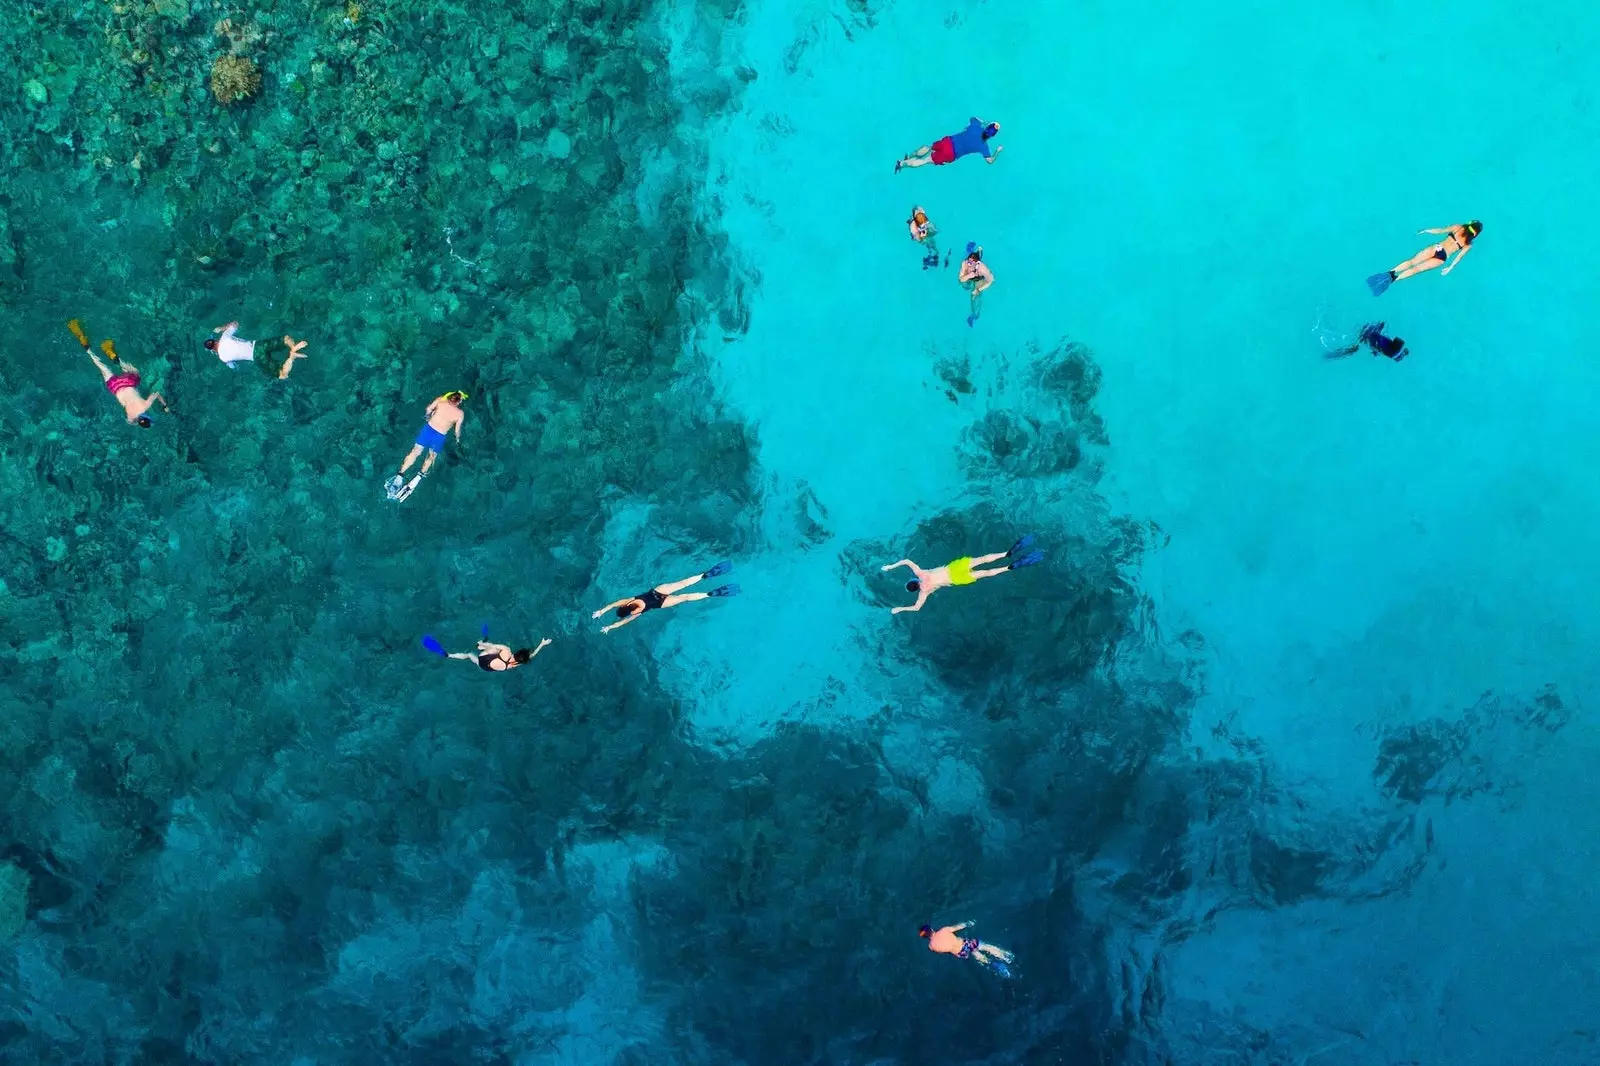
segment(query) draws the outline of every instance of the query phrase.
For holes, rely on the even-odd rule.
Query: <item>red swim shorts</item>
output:
[[[113,376],[105,381],[105,388],[114,396],[124,388],[137,388],[141,380],[139,375],[135,373],[126,373]]]
[[[952,162],[956,159],[952,138],[948,136],[932,144],[931,160],[936,165],[944,165]]]

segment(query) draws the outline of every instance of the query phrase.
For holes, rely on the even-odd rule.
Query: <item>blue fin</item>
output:
[[[967,316],[966,323],[969,327],[973,327],[978,318],[978,315],[974,313]]]
[[[996,960],[990,964],[992,969],[1002,978],[1010,978],[1012,975],[1006,963],[1002,961]]]
[[[432,635],[425,635],[421,638],[421,642],[425,649],[439,656],[446,656],[447,653],[437,640]]]
[[[1367,277],[1367,284],[1373,296],[1378,296],[1385,292],[1395,279],[1393,270]]]
[[[723,561],[716,564],[707,571],[702,574],[702,578],[712,578],[721,576],[731,571],[732,567],[732,563],[728,561]]]
[[[487,623],[481,623],[481,636],[483,639],[487,639],[489,632],[489,627]]]
[[[1032,546],[1034,539],[1031,534],[1026,534],[1019,538],[1011,547],[1007,553],[1008,556],[1013,556],[1022,551]]]
[[[1035,549],[1019,559],[1009,564],[1009,569],[1016,569],[1036,565],[1044,559],[1044,554],[1042,550]]]
[[[741,592],[740,587],[736,584],[726,584],[710,591],[708,595],[712,597],[727,597],[737,595]]]

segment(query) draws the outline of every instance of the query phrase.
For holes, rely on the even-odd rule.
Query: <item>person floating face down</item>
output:
[[[910,235],[913,240],[923,245],[925,252],[922,262],[923,270],[938,267],[940,254],[936,242],[937,229],[921,206],[915,206],[907,223]]]
[[[129,423],[148,429],[153,423],[154,405],[159,402],[163,410],[171,412],[161,392],[152,391],[147,398],[138,392],[142,379],[138,368],[120,359],[110,339],[103,340],[100,347],[106,358],[104,362],[91,350],[88,338],[79,321],[75,319],[68,321],[68,327],[101,374],[105,388],[121,406]],[[113,372],[107,361],[118,364],[120,372]]]
[[[961,557],[944,566],[929,570],[923,569],[907,558],[881,567],[882,572],[903,566],[909,567],[916,576],[905,584],[906,590],[918,594],[915,604],[892,608],[892,614],[919,611],[933,592],[946,587],[967,585],[1017,569],[1038,564],[1043,558],[1043,552],[1038,550],[1031,551],[1006,565],[990,569],[974,569],[988,564],[1011,558],[1028,549],[1033,544],[1033,537],[1025,535],[1017,540],[1007,552],[991,554],[978,557]]]
[[[967,254],[958,273],[958,283],[968,290],[971,302],[967,323],[970,327],[974,325],[981,313],[980,297],[994,282],[994,276],[990,268],[983,261],[983,248],[975,242],[968,242],[966,249]]]
[[[906,167],[919,167],[931,164],[938,166],[948,164],[969,154],[979,154],[990,164],[996,162],[1002,147],[990,143],[1000,130],[1000,123],[987,123],[974,116],[965,130],[942,138],[930,145],[925,145],[895,163],[895,173]]]
[[[1406,279],[1423,272],[1441,268],[1441,276],[1447,276],[1462,260],[1483,228],[1481,221],[1474,220],[1467,223],[1420,230],[1418,234],[1445,235],[1444,240],[1421,251],[1411,258],[1388,271],[1370,276],[1366,282],[1374,296],[1382,295],[1393,282]],[[1447,262],[1452,254],[1456,256],[1454,262]]]
[[[239,323],[235,321],[214,328],[213,332],[220,336],[204,341],[204,348],[216,353],[225,366],[236,370],[241,363],[254,363],[256,342],[241,339],[236,336]],[[280,380],[286,379],[291,372],[295,361],[304,358],[303,350],[307,345],[306,341],[296,341],[286,334],[282,340],[289,352],[275,375]]]
[[[954,955],[961,959],[972,959],[985,966],[990,966],[1003,977],[1011,976],[1007,965],[1015,960],[1011,952],[976,938],[962,938],[958,934],[975,924],[970,921],[935,929],[925,923],[919,928],[919,936],[929,941],[929,951]]]
[[[479,640],[476,652],[448,653],[447,658],[476,662],[480,669],[489,672],[501,672],[515,669],[527,663],[552,642],[550,638],[543,638],[535,649],[524,648],[515,650],[506,645]]]
[[[1340,358],[1354,354],[1364,345],[1370,349],[1374,356],[1382,356],[1390,359],[1397,363],[1405,358],[1409,353],[1402,338],[1388,336],[1383,332],[1387,324],[1383,322],[1365,324],[1361,330],[1356,342],[1328,352],[1326,358]]]
[[[659,585],[641,594],[611,603],[593,612],[592,618],[598,619],[608,611],[614,610],[619,620],[603,627],[601,633],[607,633],[643,616],[648,611],[674,607],[683,603],[705,599],[727,597],[739,594],[740,588],[735,584],[726,584],[706,592],[685,593],[680,591],[705,579],[721,576],[731,571],[733,564],[724,560],[705,572],[680,581]]]

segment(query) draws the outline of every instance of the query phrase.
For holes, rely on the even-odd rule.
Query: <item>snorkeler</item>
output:
[[[958,275],[958,282],[964,288],[968,289],[972,303],[967,322],[969,327],[973,326],[981,313],[980,295],[994,283],[994,275],[988,266],[982,261],[983,248],[975,242],[969,241],[966,247],[967,254],[961,265]]]
[[[1363,344],[1369,347],[1374,355],[1386,357],[1397,363],[1405,358],[1409,353],[1402,338],[1386,336],[1383,332],[1386,324],[1383,322],[1364,324],[1355,342],[1327,352],[1325,358],[1339,358],[1351,355],[1360,349]]]
[[[1392,283],[1442,266],[1441,276],[1448,275],[1467,253],[1482,229],[1481,221],[1474,220],[1464,224],[1455,224],[1447,227],[1418,230],[1418,234],[1446,235],[1445,240],[1424,250],[1391,270],[1370,276],[1366,281],[1374,296],[1382,295]],[[1452,253],[1458,253],[1454,262],[1445,265]]]
[[[907,223],[910,235],[913,240],[923,245],[926,251],[922,261],[923,269],[937,268],[939,264],[939,252],[935,238],[938,231],[921,206],[915,206]]]
[[[1003,977],[1009,977],[1010,973],[1007,964],[1015,960],[1011,952],[975,938],[961,938],[957,934],[975,924],[969,921],[957,925],[947,926],[936,930],[926,923],[919,928],[919,936],[929,941],[929,951],[951,954],[962,959],[972,959],[986,966],[990,966]]]
[[[1041,550],[1033,550],[1005,566],[980,571],[973,568],[1010,558],[1029,548],[1033,542],[1032,536],[1024,535],[1007,552],[987,555],[975,558],[964,557],[932,570],[923,570],[908,558],[883,566],[881,570],[888,571],[901,566],[909,567],[916,576],[905,584],[906,590],[917,593],[916,604],[892,608],[892,613],[919,611],[931,593],[945,587],[969,585],[979,580],[1037,564],[1045,558]]]
[[[127,421],[148,429],[153,423],[153,407],[158,402],[170,413],[166,400],[158,391],[152,391],[147,398],[139,393],[141,377],[137,367],[120,360],[110,339],[103,340],[100,346],[108,361],[119,363],[122,373],[114,373],[91,349],[87,336],[78,320],[74,319],[68,322],[68,327],[101,373],[105,387],[124,410]]]
[[[975,116],[963,132],[944,137],[931,145],[926,145],[895,163],[895,173],[906,167],[920,167],[928,164],[945,165],[969,154],[981,154],[989,164],[994,164],[1003,149],[999,146],[991,146],[990,141],[1000,130],[1000,123],[985,123]]]
[[[543,638],[535,649],[524,648],[513,651],[509,646],[479,640],[476,652],[446,653],[447,658],[476,662],[480,669],[489,672],[501,672],[515,669],[527,663],[552,642],[550,638]]]
[[[704,579],[719,577],[731,571],[732,563],[720,562],[704,573],[674,583],[659,585],[637,596],[623,599],[607,605],[594,612],[592,618],[597,619],[612,609],[620,620],[602,628],[601,633],[607,633],[640,617],[649,610],[669,608],[684,603],[711,597],[728,597],[740,593],[739,585],[727,584],[706,592],[682,593],[678,592]]]
[[[234,321],[214,328],[213,332],[220,335],[214,339],[207,339],[204,343],[205,348],[216,353],[226,367],[237,370],[239,363],[254,362],[255,341],[243,340],[235,336],[239,323]],[[305,358],[301,351],[308,345],[306,341],[295,342],[292,337],[285,335],[283,341],[288,349],[288,354],[277,373],[277,379],[282,380],[289,376],[295,360]]]
[[[447,434],[453,430],[455,437],[459,443],[464,416],[461,405],[468,397],[467,393],[457,390],[442,395],[429,404],[425,413],[425,423],[419,432],[412,448],[405,458],[397,473],[388,480],[385,487],[389,499],[399,502],[408,498],[422,478],[426,476],[445,443]],[[428,453],[418,474],[407,482],[403,476],[425,449]]]

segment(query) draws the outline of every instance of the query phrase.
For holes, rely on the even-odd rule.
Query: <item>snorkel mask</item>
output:
[[[440,399],[453,403],[459,404],[469,398],[469,393],[457,390],[445,393]]]

